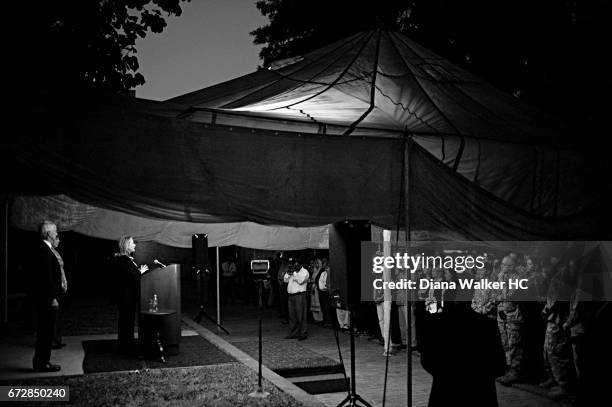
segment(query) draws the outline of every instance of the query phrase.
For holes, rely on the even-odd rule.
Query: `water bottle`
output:
[[[158,310],[158,299],[156,294],[153,295],[152,306],[152,310],[153,312],[157,312]]]

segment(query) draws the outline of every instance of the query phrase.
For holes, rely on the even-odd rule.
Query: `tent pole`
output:
[[[561,162],[560,151],[558,148],[556,152],[555,169],[555,175],[554,196],[554,200],[553,213],[555,217],[558,215],[558,205],[560,185],[560,168]]]
[[[410,190],[412,185],[411,157],[412,145],[413,140],[409,138],[405,138],[404,147],[404,158],[403,160],[404,166],[403,170],[405,174],[404,181],[405,182],[404,189],[405,197],[404,201],[406,206],[405,208],[406,240],[407,246],[410,250],[411,234],[411,201],[412,195]],[[412,407],[412,319],[413,297],[413,290],[409,290],[409,296],[406,308],[406,320],[407,370],[407,406]],[[412,272],[409,277],[412,281]]]
[[[391,331],[390,327],[391,323],[391,318],[392,296],[391,289],[387,286],[384,290],[383,299],[384,297],[383,306],[383,318],[384,332],[382,332],[384,341],[384,351],[388,353],[391,348],[391,336],[390,338]],[[391,251],[391,231],[383,228],[383,248],[384,256],[388,257],[392,256]],[[390,269],[385,267],[383,274],[383,281],[392,281]]]
[[[221,319],[220,321],[221,316],[220,311],[220,277],[219,254],[219,246],[216,246],[216,298],[217,320],[217,330],[220,335],[220,331]]]
[[[9,198],[6,194],[2,196],[2,268],[2,319],[3,323],[8,323],[8,222]]]

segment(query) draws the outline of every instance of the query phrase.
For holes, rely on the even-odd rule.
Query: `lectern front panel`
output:
[[[157,295],[158,303],[158,308],[176,310],[176,313],[163,320],[166,321],[160,329],[160,335],[167,353],[171,355],[178,353],[178,349],[181,336],[181,309],[180,266],[176,264],[172,264],[165,267],[154,269],[144,274],[141,279],[141,300],[140,302],[141,310],[145,311],[149,309],[149,301],[155,295]],[[139,320],[139,335],[142,335],[142,320]]]

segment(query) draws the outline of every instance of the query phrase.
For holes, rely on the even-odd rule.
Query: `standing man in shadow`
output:
[[[63,268],[64,264],[60,255],[56,250],[60,242],[56,225],[48,221],[44,221],[39,228],[41,240],[38,244],[33,267],[34,298],[37,315],[37,332],[33,367],[36,372],[55,372],[61,369],[59,365],[50,363],[51,350],[60,298],[65,292],[67,288],[67,284]]]
[[[307,270],[302,266],[303,262],[299,260],[296,260],[291,271],[287,271],[284,276],[284,280],[287,284],[288,300],[288,310],[291,333],[284,339],[292,339],[305,340],[307,337],[307,304],[306,291],[309,274]]]

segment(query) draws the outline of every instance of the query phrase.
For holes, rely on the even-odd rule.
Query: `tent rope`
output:
[[[378,36],[376,43],[375,57],[374,59],[373,70],[372,85],[370,93],[370,105],[366,111],[354,122],[350,126],[345,132],[342,136],[348,136],[352,133],[359,123],[361,123],[370,113],[374,108],[375,104],[376,86],[376,82],[378,69],[380,50],[381,37],[382,35],[380,30],[377,30]]]
[[[301,109],[293,109],[289,107],[286,107],[287,110],[296,111],[300,113],[306,117],[308,119],[314,123],[319,124],[319,122],[312,116]]]
[[[371,38],[374,34],[374,32],[370,33],[368,38],[361,46],[359,50],[350,62],[336,78],[328,85],[320,91],[299,101],[290,104],[283,107],[291,107],[301,103],[305,102],[314,98],[325,92],[337,84],[348,71],[362,53],[365,47],[369,42]]]
[[[419,116],[416,112],[412,110],[401,102],[396,101],[392,97],[387,94],[376,84],[375,79],[370,83],[371,87],[373,85],[378,92],[384,97],[388,99],[391,103],[398,107],[405,112],[412,116],[417,120],[432,130],[434,134],[441,133],[438,129],[435,128],[425,120]],[[371,72],[361,71],[362,76],[357,76],[347,71],[347,75],[351,76],[355,79],[352,80],[361,80],[374,75],[390,76],[377,69],[376,68],[376,72]],[[354,95],[349,95],[351,96],[363,101],[364,99],[358,98]],[[351,82],[348,81],[344,83]]]
[[[452,122],[444,113],[425,90],[417,78],[417,77],[404,57],[401,53],[398,46],[394,40],[392,39],[390,34],[387,31],[386,34],[395,51],[402,61],[407,70],[412,76],[415,82],[421,91],[427,98],[432,105],[441,116],[448,125],[455,131],[457,135],[463,134],[456,128]],[[400,39],[401,43],[408,48],[414,53],[414,51],[405,43]]]
[[[296,80],[287,75],[281,74],[280,72],[273,71],[279,78],[261,88],[258,88],[232,101],[224,104],[221,108],[226,108],[263,90],[275,85],[284,79],[289,79]],[[319,57],[309,61],[294,71],[289,74],[291,75],[295,74],[321,60],[345,46],[354,42],[359,42],[356,40],[361,40],[366,34],[364,34],[356,37],[351,41],[342,42],[339,46],[319,56]],[[330,66],[337,61],[335,60],[310,78],[313,79]],[[342,53],[340,57],[344,56]]]
[[[453,169],[456,173],[459,165],[461,160],[465,145],[465,138],[462,136],[460,136],[460,145],[456,156],[454,161],[453,168]]]

